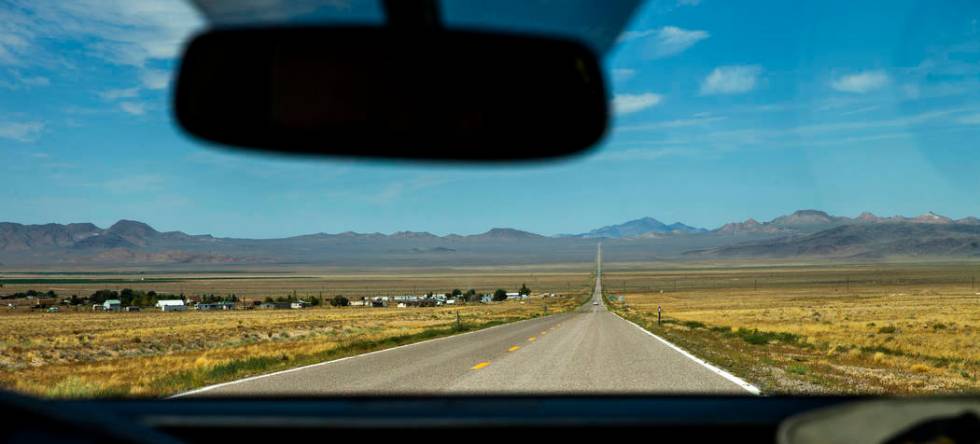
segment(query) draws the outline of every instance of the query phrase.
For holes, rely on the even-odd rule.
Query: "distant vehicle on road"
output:
[[[598,301],[594,301],[593,304],[594,305],[598,305],[599,303]]]

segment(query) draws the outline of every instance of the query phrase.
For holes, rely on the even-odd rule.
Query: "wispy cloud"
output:
[[[119,104],[120,109],[125,112],[132,115],[142,115],[146,113],[146,108],[144,104],[137,102],[126,101]]]
[[[637,112],[657,105],[662,102],[663,98],[661,95],[652,93],[644,93],[640,94],[617,94],[612,101],[612,107],[617,114],[627,114]]]
[[[640,39],[648,39],[643,49],[644,57],[654,59],[667,57],[681,53],[701,41],[710,37],[708,31],[698,30],[688,30],[673,26],[637,31],[629,31],[622,33],[619,39],[621,42]]]
[[[650,122],[633,125],[622,125],[616,127],[616,131],[638,131],[653,130],[672,129],[706,125],[715,122],[726,120],[725,116],[701,115],[695,115],[688,118],[683,118],[668,120]]]
[[[4,138],[21,142],[33,142],[39,138],[44,128],[44,123],[39,121],[20,122],[0,121],[0,138]]]
[[[125,98],[132,98],[137,96],[139,92],[139,87],[131,87],[133,88],[112,89],[100,92],[99,94],[103,99],[108,100],[115,100]]]
[[[165,88],[169,85],[171,77],[169,72],[167,71],[155,69],[145,69],[141,75],[141,79],[143,86],[149,89],[161,89]]]
[[[0,87],[12,90],[18,90],[28,88],[48,86],[50,84],[50,80],[46,77],[38,75],[24,75],[17,71],[8,71],[4,77],[0,77]]]
[[[596,156],[596,160],[603,161],[647,161],[658,160],[669,157],[695,154],[693,150],[685,148],[675,148],[639,148],[617,149],[609,149]]]
[[[831,87],[838,91],[852,93],[865,93],[880,89],[887,85],[890,81],[888,74],[881,70],[871,70],[839,77],[831,82]]]
[[[634,69],[622,68],[618,69],[612,69],[612,77],[614,81],[625,81],[630,79],[634,77],[636,73]]]
[[[721,66],[714,69],[703,81],[699,92],[703,95],[728,94],[737,94],[749,92],[755,89],[762,71],[762,67],[758,65],[733,65],[729,66]]]
[[[980,113],[976,113],[978,114],[974,114],[963,116],[957,119],[957,123],[968,125],[980,125]]]

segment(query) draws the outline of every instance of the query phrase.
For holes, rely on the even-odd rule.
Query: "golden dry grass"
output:
[[[575,307],[588,289],[588,273],[562,273],[548,283],[575,279],[578,291],[559,298],[532,297],[529,301],[428,308],[400,308],[328,307],[297,310],[246,310],[203,312],[115,312],[68,311],[57,313],[30,312],[22,309],[0,313],[0,387],[37,395],[59,397],[126,396],[163,396],[208,384],[455,333],[457,311],[466,330],[543,315],[547,304],[549,314]],[[465,282],[492,282],[494,276],[509,276],[491,287],[515,288],[523,281],[536,282],[525,275],[487,273],[474,277],[448,273],[440,277],[432,274],[392,276],[359,275],[367,289],[387,288],[393,295],[408,283],[426,282],[426,291],[454,288]],[[223,294],[273,285],[265,281],[235,280],[214,280],[208,290]],[[85,294],[85,283],[67,287]],[[550,292],[538,278],[538,293]],[[304,277],[289,277],[296,282],[305,281]],[[266,290],[255,296],[277,293]],[[388,287],[393,281],[402,286]]]
[[[626,313],[723,365],[740,370],[743,374],[774,392],[843,392],[920,393],[974,391],[980,389],[975,376],[980,365],[980,289],[973,288],[974,275],[980,274],[980,265],[975,263],[925,264],[888,264],[734,267],[695,267],[687,269],[629,270],[609,273],[606,282],[623,283],[611,290],[612,294],[625,294]],[[662,305],[667,323],[656,328],[656,306]]]

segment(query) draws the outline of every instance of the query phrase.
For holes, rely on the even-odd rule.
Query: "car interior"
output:
[[[594,154],[610,131],[614,113],[607,60],[642,3],[632,0],[506,1],[471,2],[466,7],[481,13],[460,14],[460,2],[432,0],[385,0],[358,2],[348,13],[369,10],[364,19],[350,21],[324,16],[295,21],[281,20],[291,7],[304,7],[306,1],[192,0],[191,5],[208,23],[183,44],[174,71],[169,113],[184,135],[218,152],[271,154],[309,163],[360,160],[403,163],[426,162],[454,169],[486,164],[504,168],[566,162]],[[630,394],[604,393],[374,395],[177,398],[42,399],[6,391],[0,397],[4,412],[0,440],[12,443],[63,442],[213,442],[218,441],[402,439],[443,441],[512,439],[530,433],[551,439],[637,439],[657,441],[964,443],[980,442],[980,398],[974,393],[915,396],[835,394],[810,395]]]

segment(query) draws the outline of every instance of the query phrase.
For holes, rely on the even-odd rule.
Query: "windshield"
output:
[[[50,398],[468,393],[823,394],[831,393],[930,394],[978,391],[980,362],[980,179],[980,3],[968,1],[819,2],[684,0],[632,2],[576,1],[558,6],[551,2],[442,2],[446,26],[551,34],[578,39],[602,54],[613,115],[604,141],[587,154],[554,162],[480,165],[269,156],[209,145],[181,133],[170,114],[172,79],[182,46],[193,34],[212,26],[384,22],[378,2],[16,1],[0,3],[0,299],[0,388]]]

